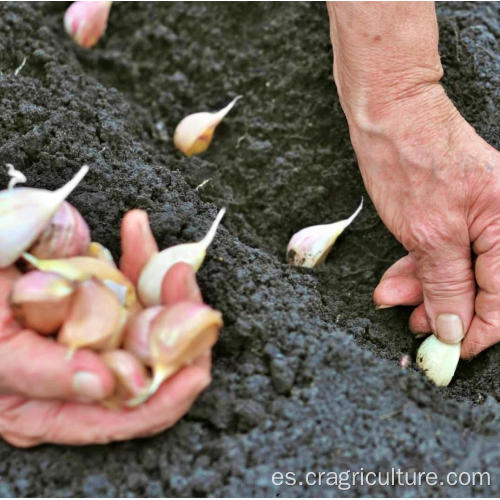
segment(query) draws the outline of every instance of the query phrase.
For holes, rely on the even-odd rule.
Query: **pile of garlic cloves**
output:
[[[162,278],[170,267],[177,262],[186,262],[196,270],[200,267],[224,213],[222,209],[205,237],[200,242],[177,245],[154,254],[143,270],[138,289],[117,267],[110,252],[103,246],[91,240],[90,230],[84,218],[66,199],[88,172],[86,165],[66,184],[56,191],[15,186],[16,182],[25,182],[20,172],[9,166],[9,173],[14,180],[6,190],[0,191],[0,232],[2,239],[0,250],[0,269],[15,265],[23,272],[14,284],[9,299],[9,305],[16,320],[23,326],[45,336],[53,336],[56,341],[68,347],[67,359],[71,358],[77,349],[86,348],[97,352],[115,376],[115,393],[101,404],[110,407],[133,407],[145,401],[160,387],[161,383],[211,348],[217,340],[222,323],[222,314],[204,304],[187,301],[168,306],[160,305]]]

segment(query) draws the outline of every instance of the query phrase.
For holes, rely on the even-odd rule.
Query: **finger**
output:
[[[500,249],[494,248],[489,251],[477,257],[475,265],[475,273],[476,279],[479,289],[475,303],[475,316],[463,342],[461,351],[462,357],[468,359],[475,356],[485,349],[495,344],[500,341]]]
[[[174,425],[188,410],[201,391],[205,389],[210,382],[210,355],[205,355],[167,380],[147,402],[133,410],[111,410],[96,404],[92,405],[73,403],[56,404],[50,401],[31,401],[14,408],[6,417],[11,423],[10,428],[3,432],[4,439],[18,446],[32,446],[46,442],[71,445],[81,445],[95,443],[106,443],[151,435]]]
[[[136,285],[142,269],[152,255],[159,250],[150,228],[148,216],[146,212],[142,210],[135,209],[126,213],[122,221],[121,228],[122,254],[120,261],[120,268],[125,275]]]
[[[418,337],[433,332],[431,327],[426,313],[424,304],[422,303],[412,311],[409,320],[409,327],[412,333],[413,333]]]
[[[441,341],[448,343],[459,343],[463,338],[465,333],[469,327],[474,313],[475,283],[472,267],[469,242],[462,244],[444,244],[436,245],[424,252],[420,251],[417,259],[418,267],[418,276],[422,282],[425,308],[432,330]]]
[[[423,299],[423,294],[421,282],[417,277],[408,275],[409,276],[397,276],[384,279],[379,283],[374,292],[373,297],[374,302],[381,308],[399,305],[416,305],[422,303]]]
[[[14,266],[0,270],[0,340],[5,338],[21,330],[21,326],[17,323],[9,306],[9,296],[15,281],[21,274]]]
[[[203,302],[200,290],[197,283],[195,272],[189,264],[183,263],[177,263],[168,270],[162,282],[162,304],[169,305],[182,301],[190,301],[198,303]]]
[[[102,399],[110,395],[114,389],[114,378],[111,372],[100,360],[97,354],[87,350],[77,350],[69,361],[67,358],[68,348],[51,340],[40,336],[29,330],[23,330],[0,344],[0,392],[4,394],[15,394],[32,398],[93,401]]]
[[[417,264],[415,259],[412,255],[408,254],[397,261],[387,269],[381,279],[382,282],[385,279],[390,278],[395,276],[406,275],[416,275],[417,271]]]

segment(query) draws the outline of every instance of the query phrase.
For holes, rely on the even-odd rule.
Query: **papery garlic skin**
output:
[[[237,96],[224,108],[216,112],[201,112],[189,115],[182,120],[177,126],[175,130],[173,139],[175,147],[180,150],[188,157],[205,151],[210,145],[216,127],[229,112],[235,104],[242,96]]]
[[[110,264],[116,268],[116,264],[110,251],[104,246],[97,242],[91,242],[87,248],[86,252],[86,256],[101,260]]]
[[[23,183],[27,182],[27,179],[25,175],[19,170],[15,169],[15,167],[11,164],[9,163],[5,165],[8,169],[8,175],[10,176],[10,180],[8,184],[8,188],[6,189],[11,189],[15,187],[18,183]]]
[[[420,346],[418,350],[416,359],[418,367],[423,370],[426,376],[437,386],[446,386],[451,382],[457,367],[460,357],[461,347],[461,343],[452,344],[448,344],[441,341],[434,335],[430,335]]]
[[[206,255],[206,250],[213,240],[221,220],[225,213],[225,208],[222,208],[215,219],[206,235],[202,240],[198,242],[175,245],[153,255],[144,267],[138,281],[138,293],[141,301],[144,306],[151,306],[161,304],[161,288],[163,279],[167,271],[175,264],[181,262],[189,264],[195,272],[200,268]]]
[[[206,352],[216,343],[219,331],[223,324],[221,313],[204,304],[189,302],[181,302],[163,308],[153,321],[149,335],[149,339],[154,378],[147,390],[127,402],[127,406],[135,406],[144,402],[157,390],[166,379],[187,365]]]
[[[132,318],[127,326],[124,338],[124,348],[135,356],[146,365],[151,366],[152,363],[150,350],[149,337],[152,322],[163,308],[163,306],[154,306],[143,310],[137,314]]]
[[[21,276],[14,284],[9,299],[10,306],[17,321],[24,327],[36,330],[38,333],[46,335],[53,333],[61,326],[68,313],[75,287],[73,283],[57,274],[38,271],[31,271]]]
[[[30,247],[46,227],[53,216],[65,199],[79,183],[88,171],[88,167],[84,166],[79,171],[67,184],[55,191],[23,187],[0,191],[0,235],[2,235],[2,243],[0,247],[0,268],[7,267],[16,261],[26,249]]]
[[[72,257],[85,254],[90,243],[90,231],[86,222],[76,208],[64,201],[50,221],[47,227],[29,250],[29,253],[40,259],[52,259]]]
[[[94,46],[105,32],[112,2],[110,1],[78,1],[72,3],[64,15],[64,28],[67,33],[78,45],[86,48],[90,48]]]
[[[353,221],[357,217],[363,206],[363,198],[360,204],[356,211],[347,219],[330,224],[312,226],[303,229],[293,235],[287,247],[287,261],[294,266],[312,268],[322,263],[326,258],[332,247],[337,239],[342,233]]]

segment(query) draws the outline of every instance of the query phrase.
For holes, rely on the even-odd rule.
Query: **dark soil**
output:
[[[384,270],[405,252],[384,227],[369,201],[358,219],[339,241],[325,264],[316,270],[292,269],[283,262],[287,239],[301,227],[346,217],[365,194],[331,75],[332,59],[325,4],[139,3],[114,4],[106,36],[92,52],[77,48],[61,29],[65,3],[0,3],[0,164],[10,162],[25,172],[31,185],[56,189],[86,162],[92,170],[70,199],[91,224],[94,238],[119,253],[119,221],[128,208],[146,208],[161,246],[200,238],[221,206],[228,206],[228,213],[198,277],[206,300],[224,313],[225,327],[214,352],[213,383],[178,426],[156,437],[111,445],[77,448],[44,446],[28,451],[0,444],[0,496],[83,496],[255,495],[498,496],[500,492],[500,344],[469,363],[462,363],[449,389],[434,388],[414,366],[401,370],[397,361],[407,352],[413,360],[418,343],[407,330],[408,309],[375,311],[370,294]],[[493,146],[499,147],[500,61],[500,2],[464,4],[438,3],[445,87],[462,113]],[[344,492],[332,487],[275,487],[271,481],[273,472],[373,470],[435,471],[442,479],[448,471],[488,471],[493,486],[356,487]],[[221,107],[237,94],[245,95],[218,130],[210,150],[198,157],[185,159],[173,147],[171,138],[177,122],[190,112]],[[13,73],[26,55],[27,63],[17,76]],[[211,180],[197,192],[195,188],[205,179]],[[8,179],[2,170],[1,185]]]

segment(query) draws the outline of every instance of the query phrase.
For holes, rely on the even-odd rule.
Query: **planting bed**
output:
[[[179,424],[157,437],[110,445],[78,448],[46,446],[21,451],[0,443],[0,496],[306,495],[495,496],[500,495],[500,344],[469,363],[461,363],[453,383],[446,389],[434,388],[414,366],[401,370],[397,361],[407,352],[413,361],[418,343],[406,329],[410,309],[375,311],[370,294],[384,270],[405,252],[380,221],[363,187],[331,75],[332,57],[325,4],[270,3],[248,4],[118,3],[113,6],[107,34],[93,51],[78,49],[61,29],[65,3],[0,4],[0,165],[11,162],[28,176],[29,185],[56,189],[86,162],[92,169],[70,199],[89,222],[95,239],[119,254],[119,223],[126,210],[137,207],[147,210],[160,246],[201,238],[222,205],[229,209],[198,278],[206,301],[223,312],[226,323],[214,352],[213,383]],[[462,113],[491,145],[499,148],[500,62],[500,3],[438,4],[445,88]],[[331,487],[273,487],[273,472],[368,470],[434,471],[442,477],[449,471],[488,471],[493,486],[356,487],[344,492]],[[304,226],[337,220],[351,214],[365,195],[365,209],[337,243],[325,264],[314,271],[289,268],[283,258],[290,235]],[[245,96],[217,129],[212,147],[202,156],[185,159],[172,147],[173,130],[182,117],[194,111],[218,109],[239,93]],[[18,75],[13,74],[25,56],[28,60]],[[6,169],[1,171],[0,184],[7,184]]]

